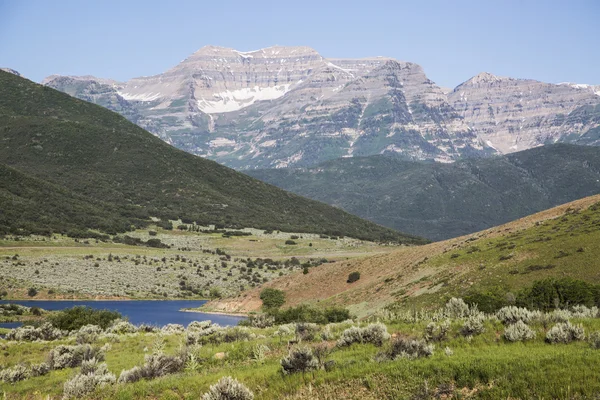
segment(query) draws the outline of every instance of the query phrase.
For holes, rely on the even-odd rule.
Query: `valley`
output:
[[[406,310],[433,307],[451,297],[464,297],[486,293],[497,299],[505,299],[508,293],[514,294],[537,281],[547,278],[573,278],[596,284],[600,283],[597,260],[599,248],[596,244],[599,239],[600,194],[541,212],[510,223],[469,235],[421,246],[404,248],[367,258],[336,262],[327,268],[311,270],[307,275],[297,273],[276,279],[263,286],[285,291],[287,305],[313,304],[322,307],[343,305],[361,317],[383,315],[396,309]],[[231,311],[259,311],[261,289],[255,289],[235,297],[206,304],[207,309]],[[360,280],[348,284],[347,277],[354,271],[360,272]]]
[[[251,176],[303,196],[327,203],[374,222],[397,230],[437,241],[469,234],[511,221],[564,203],[600,193],[600,147],[582,146],[559,143],[490,158],[461,160],[451,164],[403,161],[383,156],[358,157],[338,159],[307,168],[287,168],[244,171]]]
[[[449,90],[430,80],[420,65],[387,57],[327,58],[307,46],[275,46],[249,51],[206,45],[163,73],[120,81],[92,76],[51,75],[38,85],[8,67],[0,69],[0,393],[3,399],[199,399],[205,400],[462,399],[597,399],[600,392],[600,86],[569,83],[552,83],[480,73]],[[128,52],[138,51],[133,35]]]
[[[228,236],[222,233],[200,233],[189,231],[190,227],[174,221],[182,229],[164,230],[154,226],[154,230],[129,232],[116,241],[99,241],[95,239],[75,239],[63,236],[22,238],[9,236],[0,241],[0,286],[6,299],[165,299],[188,298],[207,299],[232,295],[293,271],[302,271],[304,267],[318,268],[333,261],[387,252],[391,247],[349,238],[330,238],[323,235],[275,232],[271,233],[253,229],[234,231],[244,235]],[[152,239],[157,240],[165,247],[156,248],[141,244]],[[124,237],[142,240],[138,245],[120,243]]]

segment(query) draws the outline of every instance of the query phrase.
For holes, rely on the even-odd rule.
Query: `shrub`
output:
[[[532,286],[521,291],[517,297],[517,304],[542,310],[551,310],[557,308],[565,308],[571,305],[600,306],[600,285],[595,285],[582,280],[578,280],[570,278],[563,278],[559,279],[551,278],[546,279],[534,282]]]
[[[430,357],[433,353],[433,345],[429,344],[423,340],[412,339],[408,338],[400,338],[395,340],[387,351],[379,354],[378,358],[381,359],[394,360],[400,358],[414,359],[424,357]]]
[[[202,396],[202,400],[253,400],[255,395],[244,385],[233,378],[228,376],[229,377],[222,377],[215,385],[211,385],[209,391]]]
[[[425,329],[424,338],[427,342],[432,342],[436,341],[437,342],[445,340],[450,327],[450,320],[445,320],[438,325],[434,322],[429,322]]]
[[[34,364],[30,366],[31,375],[32,377],[43,376],[47,374],[50,370],[50,365],[47,363],[43,362],[39,364]]]
[[[75,331],[86,325],[97,325],[106,330],[115,320],[121,318],[121,314],[115,311],[105,310],[97,310],[84,306],[77,306],[72,308],[63,310],[59,312],[49,316],[49,320],[52,324],[55,327],[62,330]]]
[[[44,323],[38,328],[31,326],[23,326],[9,331],[6,335],[6,340],[25,341],[29,341],[44,340],[48,341],[60,339],[67,334],[67,333],[55,328],[49,323]]]
[[[362,328],[353,326],[343,331],[341,336],[337,343],[337,345],[341,347],[350,345],[354,343],[369,343],[380,346],[391,337],[390,336],[385,325],[381,323],[375,323],[367,326],[368,327]]]
[[[289,374],[301,372],[304,373],[318,368],[318,360],[314,356],[311,349],[307,347],[300,347],[290,351],[288,356],[283,358],[281,362],[282,369],[284,374]]]
[[[28,379],[31,375],[30,371],[23,365],[17,365],[17,366],[0,371],[0,381],[8,383],[13,383]]]
[[[289,239],[285,241],[285,244],[288,245],[294,245],[298,244],[293,240],[289,240]]]
[[[449,318],[461,318],[465,317],[469,314],[470,310],[469,306],[462,299],[458,298],[451,298],[446,304],[444,310],[444,314]]]
[[[359,327],[353,326],[345,330],[344,330],[336,345],[340,347],[349,346],[354,343],[362,343],[362,336],[363,330]]]
[[[547,320],[545,321],[557,322],[555,323],[562,322],[566,322],[570,320],[573,316],[571,312],[567,310],[561,309],[556,309],[551,312],[543,316]]]
[[[27,294],[29,295],[27,296],[33,297],[37,295],[38,293],[38,292],[35,288],[31,287],[30,289],[29,287]]]
[[[275,319],[273,316],[265,314],[256,314],[248,317],[248,319],[241,321],[239,325],[249,326],[257,328],[266,328],[271,327],[275,324]]]
[[[88,344],[84,344],[82,345],[60,345],[51,350],[48,356],[48,364],[53,369],[73,368],[74,367],[80,366],[83,361],[94,359],[101,361],[105,358],[102,349],[95,348]]]
[[[161,329],[156,326],[142,323],[143,324],[138,325],[136,329],[138,333],[158,333],[160,330]]]
[[[299,305],[301,306],[288,308],[284,310],[269,310],[267,313],[275,318],[275,323],[280,325],[295,322],[311,322],[321,324],[340,322],[350,319],[350,314],[347,309],[334,307],[323,310],[306,305]]]
[[[321,343],[316,345],[312,350],[315,357],[317,358],[318,364],[320,368],[324,366],[326,357],[330,354],[331,350],[327,343]]]
[[[477,315],[473,315],[468,318],[461,329],[461,334],[464,336],[473,336],[481,334],[485,332],[484,321],[485,317],[482,313]]]
[[[261,291],[260,295],[260,299],[261,299],[263,303],[263,307],[267,309],[277,309],[281,307],[285,302],[285,293],[281,290],[270,288],[266,288]]]
[[[580,325],[572,325],[569,321],[564,323],[558,323],[547,332],[546,337],[546,341],[551,344],[562,343],[569,343],[573,341],[582,340],[585,338],[584,328]]]
[[[297,323],[295,330],[297,339],[300,340],[310,341],[314,340],[316,335],[320,328],[314,323],[307,323],[301,322],[303,323]]]
[[[355,271],[355,272],[350,273],[347,279],[347,283],[352,283],[358,281],[360,278],[360,272]]]
[[[496,313],[496,317],[505,325],[514,324],[520,321],[528,323],[539,317],[540,313],[535,311],[531,311],[527,309],[514,306],[508,306],[502,308]]]
[[[590,308],[587,307],[583,305],[576,305],[571,308],[571,313],[573,318],[596,318],[600,317],[600,311],[598,307],[594,306]]]
[[[503,307],[514,303],[514,296],[511,292],[509,296],[503,288],[497,287],[486,291],[482,291],[472,290],[466,295],[464,297],[465,302],[471,306],[476,304],[479,310],[486,313],[493,313]]]
[[[128,333],[135,333],[138,331],[135,325],[134,325],[127,321],[121,320],[116,320],[110,327],[106,332],[120,335]]]
[[[505,339],[512,342],[528,340],[536,338],[536,333],[525,323],[521,320],[519,320],[515,323],[510,325],[505,328],[504,335]]]
[[[114,374],[109,372],[105,363],[99,363],[95,360],[90,360],[82,366],[82,371],[72,378],[72,379],[65,382],[63,393],[65,399],[74,398],[79,399],[94,391],[96,387],[110,384],[114,384],[116,380]]]
[[[208,340],[213,343],[220,343],[224,342],[229,343],[243,341],[247,341],[251,339],[251,335],[247,328],[243,327],[235,327],[231,328],[217,330],[215,334],[208,337]]]
[[[103,333],[103,331],[101,327],[97,325],[85,325],[79,329],[76,335],[76,341],[78,344],[91,343],[95,342],[98,338],[99,335]]]
[[[185,331],[185,327],[183,325],[179,324],[172,324],[172,323],[164,326],[161,330],[164,334],[172,334],[181,333]]]
[[[160,353],[155,353],[157,354],[146,355],[144,365],[140,367],[136,366],[129,370],[123,370],[120,375],[118,381],[120,383],[135,382],[144,378],[149,379],[153,379],[182,371],[185,366],[186,357],[182,354],[170,356]]]
[[[382,323],[373,323],[364,328],[362,334],[362,339],[364,343],[369,343],[373,344],[377,346],[382,346],[385,341],[389,340],[390,336],[387,331],[387,327]]]
[[[589,341],[590,345],[593,349],[600,350],[600,331],[595,331],[597,332],[593,332],[589,337]]]
[[[128,370],[122,370],[118,379],[118,383],[133,383],[138,381],[142,379],[143,377],[142,373],[142,369],[138,366],[134,366],[134,367]]]
[[[188,345],[197,344],[201,342],[202,338],[217,332],[221,328],[216,324],[214,324],[210,321],[192,321],[188,326],[186,334],[186,340]]]
[[[264,360],[266,356],[266,353],[270,351],[269,347],[260,343],[252,348],[252,359],[253,359],[260,362]]]

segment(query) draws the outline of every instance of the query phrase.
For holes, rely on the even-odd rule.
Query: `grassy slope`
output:
[[[38,231],[50,231],[59,226],[68,229],[74,229],[83,226],[94,229],[104,229],[116,226],[125,229],[129,227],[123,224],[123,218],[116,207],[99,201],[93,201],[85,197],[72,192],[67,189],[41,180],[0,164],[0,218],[0,232],[9,230],[12,225],[29,229],[34,228]]]
[[[247,385],[255,394],[256,400],[279,399],[361,399],[424,399],[441,398],[434,395],[437,388],[449,387],[455,398],[510,399],[577,399],[592,398],[600,389],[598,351],[590,349],[588,344],[579,342],[566,345],[552,345],[543,343],[544,329],[538,325],[533,328],[539,333],[535,340],[525,343],[506,343],[500,336],[503,330],[502,324],[487,321],[485,333],[468,341],[458,333],[460,322],[454,324],[448,340],[437,345],[433,357],[425,359],[376,362],[372,359],[381,349],[371,345],[354,345],[348,348],[334,349],[328,359],[336,361],[333,370],[282,376],[279,360],[288,354],[287,342],[293,335],[278,338],[273,335],[274,328],[251,330],[262,337],[247,341],[203,346],[198,350],[200,368],[153,380],[110,386],[99,390],[89,398],[148,399],[199,399],[221,376],[232,376]],[[12,385],[4,384],[0,391],[5,391],[7,399],[61,399],[63,384],[80,369],[66,369],[51,372],[45,376],[32,378]],[[119,340],[112,343],[105,359],[109,369],[118,376],[121,371],[144,363],[144,348],[152,348],[156,335],[141,334],[136,336],[121,336]],[[44,361],[47,353],[59,342],[9,343],[4,350],[4,362],[10,366],[20,363],[38,363]],[[427,322],[412,324],[396,323],[388,325],[388,331],[402,335],[420,337]],[[184,335],[166,335],[166,353],[175,353],[184,339]],[[269,349],[263,361],[251,360],[252,349],[259,344],[266,345]],[[597,319],[581,320],[587,332],[597,331],[600,327]],[[448,357],[442,349],[447,345],[455,353]],[[224,360],[215,359],[214,355],[220,352],[228,354]],[[333,332],[337,337],[344,327],[337,327]],[[320,341],[320,337],[314,342],[303,342],[311,347]],[[100,346],[107,340],[101,340],[94,345]]]
[[[600,231],[598,227],[600,223],[600,194],[566,204],[498,227],[463,237],[412,248],[404,248],[387,254],[328,264],[312,269],[308,275],[297,273],[273,281],[265,285],[285,290],[288,306],[304,303],[335,304],[347,306],[358,315],[365,316],[393,303],[406,308],[418,305],[433,306],[441,303],[451,296],[461,296],[472,288],[482,289],[500,287],[507,292],[530,285],[533,281],[552,276],[577,278],[596,283],[600,283]],[[259,288],[238,297],[208,304],[215,309],[238,310],[255,310],[260,307]],[[346,283],[348,274],[354,271],[361,272],[361,280],[351,284]],[[505,260],[500,260],[501,256],[511,256]]]
[[[455,237],[485,229],[573,200],[600,193],[600,148],[561,144],[547,146],[495,158],[466,160],[452,164],[410,162],[379,156],[339,159],[310,168],[246,171],[252,176],[298,194],[334,205],[355,214],[392,228],[437,240]]]
[[[129,222],[137,217],[159,216],[175,219],[181,217],[205,224],[218,223],[234,226],[284,230],[288,231],[338,234],[374,240],[394,239],[408,243],[418,243],[423,241],[374,224],[327,205],[291,194],[212,162],[175,149],[117,114],[96,105],[78,100],[60,92],[5,72],[0,72],[0,140],[0,157],[4,164],[87,197],[112,204],[121,210],[122,222]],[[41,214],[45,216],[51,212],[42,208]]]

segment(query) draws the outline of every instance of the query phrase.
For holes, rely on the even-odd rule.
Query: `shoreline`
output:
[[[54,301],[58,302],[69,301],[94,302],[95,301],[116,301],[114,302],[123,301],[203,301],[208,302],[208,299],[155,299],[133,298],[105,298],[107,299],[99,298],[90,299],[82,298],[60,299],[53,298],[15,299],[8,299],[0,299],[0,302],[23,302],[46,301]]]
[[[183,312],[200,313],[214,315],[228,316],[239,317],[248,317],[248,313],[233,312],[233,313],[226,312],[206,311],[195,309],[182,309],[179,311]]]

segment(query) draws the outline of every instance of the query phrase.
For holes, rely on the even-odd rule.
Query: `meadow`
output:
[[[245,289],[257,286],[274,278],[308,267],[313,268],[330,261],[387,251],[390,247],[350,238],[331,238],[324,235],[275,232],[252,229],[229,231],[234,236],[214,231],[214,227],[194,227],[195,231],[188,225],[173,221],[180,229],[167,230],[154,226],[147,230],[139,230],[107,240],[79,239],[58,235],[50,237],[35,236],[19,237],[6,236],[0,243],[0,296],[9,299],[43,298],[48,299],[81,298],[214,298],[234,295]],[[147,246],[153,239],[160,247]],[[30,288],[35,289],[36,294],[31,297]]]
[[[54,340],[29,341],[27,332],[0,343],[3,354],[2,390],[6,399],[27,398],[60,398],[77,392],[82,398],[153,399],[224,399],[433,399],[437,398],[516,399],[595,399],[600,393],[600,316],[597,308],[577,307],[544,313],[513,307],[506,307],[493,314],[485,314],[457,299],[453,299],[444,307],[435,311],[405,312],[380,317],[379,322],[350,320],[319,325],[303,322],[269,326],[273,322],[264,316],[253,316],[247,326],[223,328],[207,323],[193,323],[188,326],[167,326],[162,328],[136,327],[118,321],[105,330],[86,327],[70,332],[64,332]],[[48,355],[60,345],[90,346],[98,359],[91,369],[84,359],[82,366],[50,368],[40,376],[31,376],[9,382],[10,372],[20,365],[24,371],[37,369],[40,363],[58,363]],[[221,397],[209,397],[210,387],[229,375],[254,397],[224,391]],[[90,377],[101,377],[93,384],[81,383],[84,369]],[[240,387],[230,385],[228,391]]]

